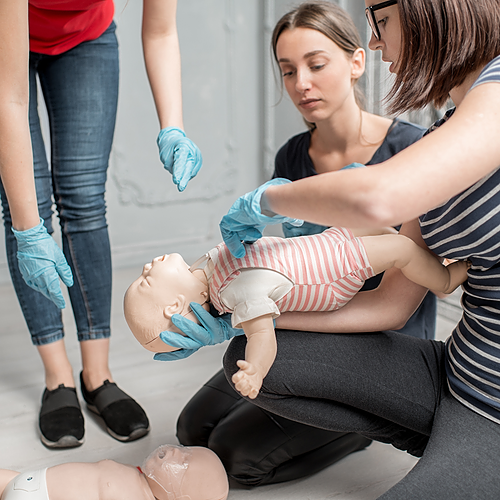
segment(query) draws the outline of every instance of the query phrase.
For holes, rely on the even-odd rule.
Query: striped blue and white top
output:
[[[469,260],[471,264],[467,281],[464,285],[462,298],[463,316],[447,342],[446,357],[446,368],[449,388],[454,396],[467,407],[489,419],[500,424],[500,167],[449,201],[420,217],[420,224],[423,237],[430,249],[440,256],[452,259]],[[500,82],[500,55],[486,66],[472,88],[483,83]],[[450,110],[437,127],[452,115]]]

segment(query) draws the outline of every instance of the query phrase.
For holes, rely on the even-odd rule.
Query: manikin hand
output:
[[[202,156],[199,149],[185,134],[181,129],[174,127],[168,127],[161,130],[158,136],[157,141],[161,160],[165,169],[169,171],[172,175],[173,182],[177,185],[178,190],[181,192],[186,188],[189,181],[196,176],[202,165]]]
[[[16,238],[18,249],[17,254],[19,269],[27,285],[41,293],[50,300],[61,310],[66,306],[60,287],[59,278],[69,287],[73,285],[73,279],[72,272],[61,250],[45,228],[43,218],[38,225],[25,231],[12,230]]]
[[[257,369],[255,365],[244,360],[239,360],[236,365],[241,369],[232,376],[232,381],[235,385],[235,387],[243,396],[247,396],[251,399],[256,399],[263,382],[263,378]]]
[[[181,350],[165,353],[158,353],[154,355],[154,360],[169,361],[183,359],[191,355],[203,346],[219,344],[236,336],[245,334],[242,329],[232,328],[229,314],[215,318],[199,304],[194,302],[190,304],[191,309],[201,323],[200,325],[178,314],[172,315],[172,323],[184,333],[185,337],[176,333],[167,331],[160,333],[160,338],[169,346],[178,348]]]
[[[222,219],[219,225],[223,239],[231,253],[237,258],[245,257],[246,251],[242,242],[253,243],[262,237],[262,232],[267,225],[280,224],[284,222],[290,223],[296,226],[302,225],[303,221],[279,215],[269,216],[263,214],[261,210],[261,198],[264,192],[269,186],[290,183],[288,179],[277,178],[269,181],[253,191],[242,196],[236,200],[228,212]]]

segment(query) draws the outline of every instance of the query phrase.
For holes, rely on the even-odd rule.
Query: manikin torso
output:
[[[124,465],[110,460],[105,460],[95,463],[75,463],[63,464],[48,468],[46,474],[47,487],[49,500],[156,500],[153,495],[144,475],[136,468],[128,465]],[[11,496],[7,496],[5,500],[10,500]]]
[[[16,476],[13,481],[16,485],[15,489],[10,483],[6,488],[1,497],[2,500],[126,500],[156,500],[150,488],[144,475],[136,468],[109,460],[104,460],[97,463],[71,463],[58,465],[47,469]],[[32,479],[33,483],[29,483]]]

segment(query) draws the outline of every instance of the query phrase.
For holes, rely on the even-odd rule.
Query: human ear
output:
[[[163,312],[163,316],[169,320],[171,320],[171,317],[175,314],[182,314],[187,303],[185,295],[180,294],[174,302],[164,307]]]
[[[363,74],[365,70],[365,66],[366,56],[365,50],[361,48],[356,49],[351,58],[351,78],[354,80],[358,80]]]

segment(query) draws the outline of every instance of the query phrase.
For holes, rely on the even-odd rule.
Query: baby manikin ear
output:
[[[163,309],[163,313],[164,317],[170,320],[173,315],[176,314],[181,314],[184,312],[184,308],[186,304],[186,300],[184,296],[183,295],[179,295],[179,296],[173,304],[168,305]]]

